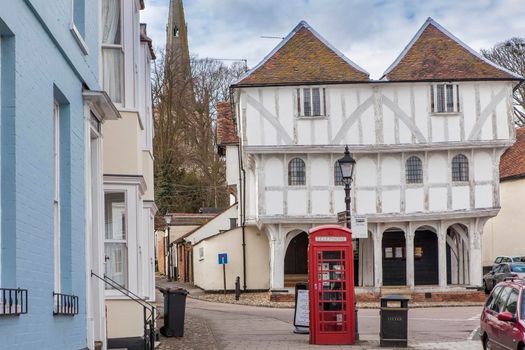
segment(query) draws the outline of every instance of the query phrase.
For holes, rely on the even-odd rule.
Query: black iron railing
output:
[[[68,315],[72,316],[78,314],[79,306],[79,300],[78,296],[59,293],[53,292],[53,315]]]
[[[144,338],[144,349],[149,350],[155,350],[155,341],[156,319],[157,317],[156,308],[145,300],[129,290],[125,288],[117,282],[112,279],[106,275],[102,277],[91,271],[91,275],[101,280],[127,297],[132,300],[139,304],[143,307]]]
[[[28,309],[28,289],[19,289],[0,288],[0,316],[9,315],[15,315],[26,314]]]

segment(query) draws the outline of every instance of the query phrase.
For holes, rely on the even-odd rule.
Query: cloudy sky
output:
[[[307,0],[185,0],[184,5],[189,34],[190,52],[201,57],[247,59],[249,67],[253,67],[274,47],[279,43],[279,39],[264,39],[260,36],[285,37],[301,20],[305,20],[333,45],[370,73],[372,78],[378,78],[395,59],[429,16],[477,51],[514,36],[525,37],[525,0]],[[146,0],[146,8],[141,14],[141,21],[148,24],[148,33],[153,38],[155,47],[163,48],[165,43],[165,31],[168,15],[168,0]]]

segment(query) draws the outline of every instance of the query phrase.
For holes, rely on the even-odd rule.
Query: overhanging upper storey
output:
[[[490,61],[482,56],[445,29],[430,17],[427,20],[391,66],[386,70],[381,79],[391,81],[458,81],[481,80],[515,80],[520,81],[524,78]]]
[[[292,85],[365,82],[369,82],[369,73],[350,60],[323,38],[309,25],[305,21],[301,21],[260,63],[244,75],[231,86],[236,87],[267,86]]]

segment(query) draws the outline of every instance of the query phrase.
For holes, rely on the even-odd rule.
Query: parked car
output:
[[[493,267],[495,267],[500,264],[502,263],[521,262],[525,262],[525,255],[515,255],[511,256],[499,256],[495,258]]]
[[[525,282],[519,279],[505,281],[497,284],[488,298],[481,314],[479,334],[483,345],[483,349],[512,349],[523,350],[525,346],[524,340],[525,338],[525,309],[524,294]]]
[[[493,289],[495,285],[507,278],[525,278],[525,263],[503,263],[498,265],[494,268],[488,273],[483,276],[483,287],[486,294],[487,294]]]

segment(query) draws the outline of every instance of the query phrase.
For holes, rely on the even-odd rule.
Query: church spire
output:
[[[184,15],[183,0],[170,0],[168,24],[166,34],[166,55],[173,55],[176,65],[180,67],[187,66],[189,69],[189,51],[187,33],[187,28]]]

